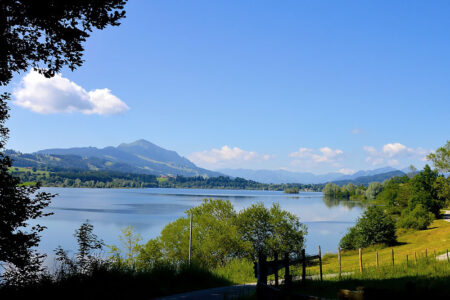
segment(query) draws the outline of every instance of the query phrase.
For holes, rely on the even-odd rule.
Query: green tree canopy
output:
[[[427,157],[428,160],[431,160],[436,169],[441,172],[444,173],[450,172],[450,140],[448,141],[447,141],[445,145],[439,148],[434,152],[436,153],[430,153]]]

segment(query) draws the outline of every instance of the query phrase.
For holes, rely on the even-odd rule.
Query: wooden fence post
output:
[[[274,272],[275,278],[275,287],[277,287],[277,289],[279,285],[278,268],[278,254],[276,251],[274,254],[275,268]]]
[[[427,261],[427,247],[425,250],[425,257]]]
[[[448,248],[447,250],[447,259],[449,263],[450,261]]]
[[[319,262],[320,274],[320,281],[323,281],[322,266],[321,250],[320,244],[318,247]]]
[[[379,260],[378,251],[376,251],[376,266],[378,269],[379,265]]]
[[[362,250],[363,249],[359,248],[359,260],[360,272],[362,275],[363,271],[362,258]]]
[[[437,258],[436,254],[436,250],[434,248],[434,257],[435,261]]]
[[[338,251],[338,261],[339,275],[339,279],[341,279],[341,249],[339,246]]]
[[[417,265],[417,255],[415,250],[414,252],[414,257],[415,265]]]
[[[406,254],[406,270],[408,267],[408,254]]]
[[[392,257],[392,265],[394,266],[395,265],[394,256],[394,250],[393,248],[391,253]]]
[[[259,256],[258,263],[258,284],[263,284],[267,285],[267,266],[266,257],[264,254],[260,254]]]
[[[305,249],[302,249],[302,283],[305,283],[306,277],[306,258]]]
[[[289,271],[289,254],[287,252],[284,254],[285,266],[285,285],[289,287],[292,281]]]

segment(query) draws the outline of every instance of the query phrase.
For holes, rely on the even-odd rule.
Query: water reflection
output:
[[[340,198],[336,198],[324,196],[322,199],[324,204],[329,208],[339,206],[343,206],[352,209],[355,207],[362,209],[367,207],[368,204],[360,201],[355,201],[347,199]]]

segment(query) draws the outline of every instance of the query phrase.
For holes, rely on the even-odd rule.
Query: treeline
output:
[[[283,191],[290,188],[299,189],[305,191],[321,191],[324,185],[320,184],[267,184],[241,178],[231,178],[227,176],[223,176],[207,178],[201,177],[190,177],[179,176],[175,177],[170,177],[166,180],[160,182],[159,187],[168,188],[196,188],[203,189],[201,188],[218,189],[232,189],[255,190],[264,190]]]
[[[340,186],[336,184],[332,183],[328,183],[322,190],[323,194],[327,197],[334,198],[343,198],[353,200],[374,200],[379,193],[383,190],[383,185],[389,180],[385,180],[383,184],[379,182],[371,182],[368,186],[362,185],[357,186],[352,183],[348,183],[347,185]],[[399,177],[392,177],[395,178],[401,178]]]
[[[200,176],[196,177],[186,177],[182,176],[163,178],[159,178],[154,175],[124,173],[113,171],[90,171],[71,169],[56,169],[52,168],[44,170],[39,170],[35,168],[22,168],[14,167],[10,169],[12,175],[20,178],[22,183],[29,184],[40,182],[42,186],[57,187],[69,187],[108,188],[187,188],[210,189],[232,189],[255,190],[268,190],[281,191],[292,188],[305,191],[322,191],[323,185],[319,184],[266,184],[240,178],[232,178],[225,176],[206,178]]]

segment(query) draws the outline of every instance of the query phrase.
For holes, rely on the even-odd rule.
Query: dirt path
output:
[[[155,300],[179,300],[181,299],[186,300],[197,299],[201,300],[214,299],[237,299],[241,297],[250,296],[254,291],[257,285],[253,284],[246,285],[239,285],[222,287],[195,291],[158,298]]]
[[[450,222],[450,211],[448,210],[444,212],[446,213],[443,215],[443,219],[448,222]]]

